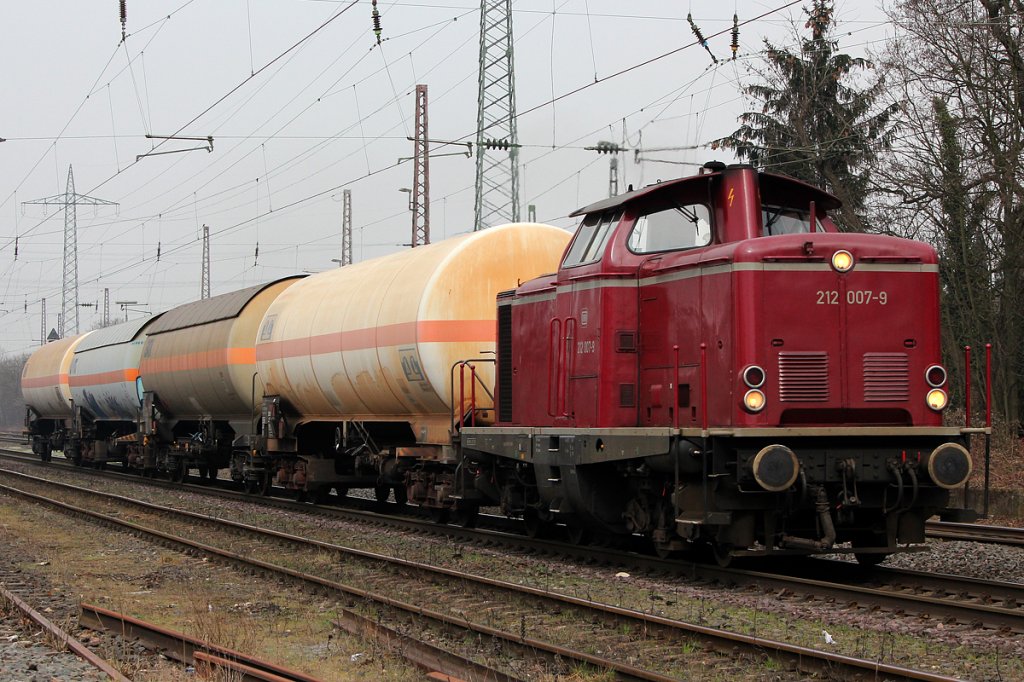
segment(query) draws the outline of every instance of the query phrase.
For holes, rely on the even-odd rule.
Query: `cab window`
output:
[[[816,219],[817,226],[812,228],[809,210],[778,206],[762,205],[762,221],[763,225],[762,236],[774,236],[779,235],[808,233],[816,231],[824,231],[819,220]]]
[[[641,254],[661,251],[676,250],[705,246],[711,243],[711,224],[709,208],[702,204],[675,204],[665,209],[641,215],[637,219],[627,241],[627,246],[632,252]]]
[[[610,235],[621,218],[621,213],[609,213],[602,214],[593,214],[586,216],[578,230],[572,245],[563,262],[563,267],[571,267],[594,262],[600,259],[605,250]]]

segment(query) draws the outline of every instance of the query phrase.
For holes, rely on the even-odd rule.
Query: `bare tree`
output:
[[[893,233],[932,241],[940,251],[947,363],[962,377],[962,345],[982,346],[988,340],[994,344],[995,407],[1012,421],[1021,419],[1024,360],[1024,188],[1024,62],[1020,51],[1024,25],[1024,0],[897,0],[889,11],[897,33],[888,46],[884,60],[893,100],[903,111],[891,156],[875,170],[874,223],[885,223]],[[981,363],[975,363],[975,386],[981,387]]]
[[[22,370],[28,357],[27,355],[15,356],[0,355],[0,426],[7,427],[19,427],[23,425],[25,408],[21,388],[21,378]]]

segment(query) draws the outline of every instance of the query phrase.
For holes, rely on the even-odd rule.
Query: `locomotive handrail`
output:
[[[494,405],[494,395],[477,373],[475,363],[488,363],[495,366],[497,361],[493,358],[471,358],[453,363],[450,370],[450,408],[451,433],[455,434],[461,427],[468,415],[470,425],[475,426],[476,413],[490,408],[478,408],[476,402],[476,385],[480,386]],[[468,411],[464,411],[465,399],[465,372],[468,367],[470,371],[470,406]],[[458,415],[456,417],[455,371],[458,366],[460,374],[459,380]]]

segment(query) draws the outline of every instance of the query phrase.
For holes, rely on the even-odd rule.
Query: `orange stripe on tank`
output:
[[[218,368],[228,366],[251,365],[255,363],[256,352],[254,348],[231,348],[168,356],[143,358],[140,365],[140,369],[143,376],[150,374]]]
[[[72,387],[77,387],[119,383],[134,383],[140,374],[138,369],[132,368],[127,369],[82,375],[71,376],[69,382]]]
[[[61,373],[61,374],[36,377],[24,377],[21,382],[23,388],[44,388],[56,385],[68,385],[69,374]]]
[[[310,355],[316,355],[346,351],[364,350],[379,347],[426,343],[492,342],[496,333],[496,324],[494,320],[430,320],[432,321],[410,322],[286,340],[258,343],[256,347],[256,359],[262,361]]]

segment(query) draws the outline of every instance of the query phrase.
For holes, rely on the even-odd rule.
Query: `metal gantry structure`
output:
[[[58,335],[63,339],[66,334],[77,334],[79,330],[78,278],[77,255],[77,205],[108,206],[116,206],[117,203],[85,195],[77,194],[75,190],[72,165],[69,165],[66,189],[64,194],[52,196],[22,203],[37,205],[62,205],[65,216],[63,266],[62,311],[59,317]]]
[[[341,257],[339,263],[339,267],[341,267],[352,264],[352,213],[351,190],[345,189],[343,193],[342,239],[342,244]]]
[[[210,298],[210,254],[209,227],[203,224],[203,244],[200,298],[204,300]]]
[[[41,323],[40,346],[47,344],[46,301],[45,297],[41,299]]]
[[[104,328],[110,325],[110,307],[109,288],[104,288],[104,294],[103,311],[102,322]]]
[[[499,223],[520,221],[519,192],[518,143],[516,117],[512,16],[512,0],[481,0],[477,130],[476,135],[476,164],[474,230],[479,230]]]
[[[426,84],[417,84],[416,89],[416,102],[412,192],[411,199],[412,218],[411,247],[430,244],[429,167],[428,104],[428,89]]]

